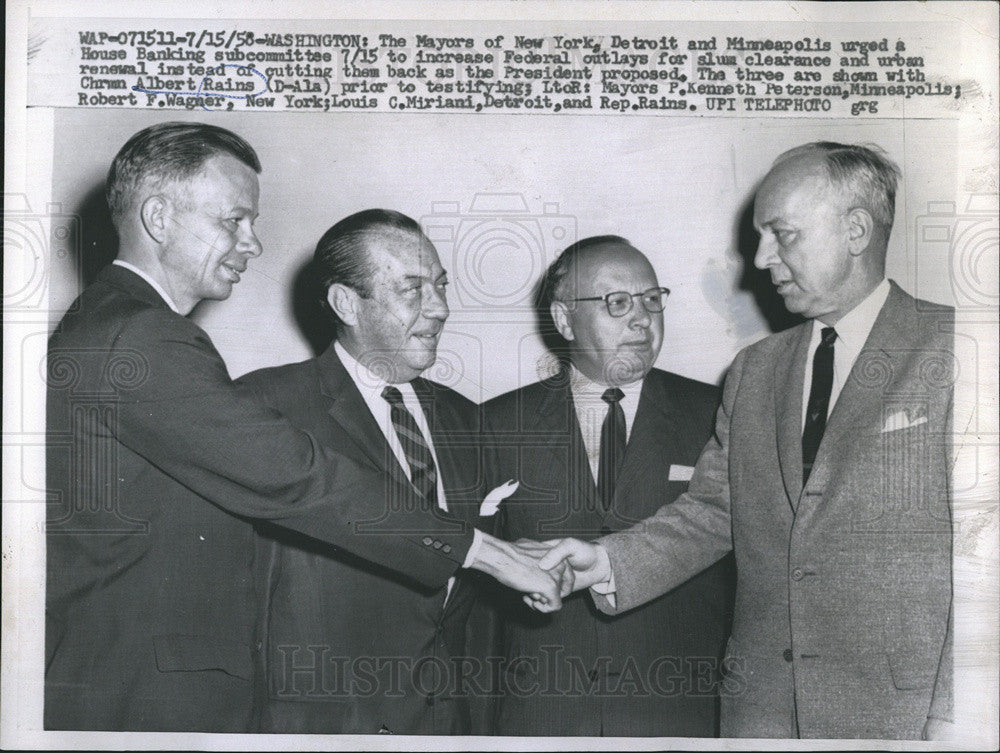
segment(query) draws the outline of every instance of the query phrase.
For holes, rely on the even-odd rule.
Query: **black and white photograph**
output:
[[[998,4],[990,2],[497,2],[117,4],[21,2],[8,5],[4,220],[4,381],[2,747],[30,749],[325,750],[791,749],[992,750],[1000,743],[1000,501],[998,497],[998,308],[1000,301]]]

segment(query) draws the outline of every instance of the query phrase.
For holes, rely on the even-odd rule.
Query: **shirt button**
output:
[[[791,574],[792,579],[796,581],[800,581],[804,576],[802,569],[798,568],[794,568]]]
[[[784,649],[782,656],[786,662],[793,662],[793,653],[791,649]]]

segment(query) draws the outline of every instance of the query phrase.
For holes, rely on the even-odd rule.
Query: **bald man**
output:
[[[500,461],[498,484],[514,478],[520,484],[516,493],[500,505],[503,537],[549,539],[569,535],[592,538],[628,527],[681,494],[711,427],[719,396],[716,387],[652,368],[663,342],[663,318],[669,290],[661,287],[650,261],[623,237],[599,235],[568,246],[547,272],[545,291],[552,320],[565,344],[566,364],[558,375],[496,398],[485,405],[487,421],[493,428]],[[496,718],[496,732],[509,735],[715,736],[718,668],[728,631],[733,578],[729,560],[709,568],[681,587],[621,617],[610,618],[598,612],[588,598],[570,597],[559,613],[540,615],[521,607],[512,597],[504,610],[503,647],[505,670]]]

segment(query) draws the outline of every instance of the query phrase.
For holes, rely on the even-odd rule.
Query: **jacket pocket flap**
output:
[[[154,645],[157,667],[161,672],[219,670],[235,677],[247,680],[252,678],[253,665],[250,651],[248,647],[238,643],[229,642],[206,636],[170,635],[154,636]]]

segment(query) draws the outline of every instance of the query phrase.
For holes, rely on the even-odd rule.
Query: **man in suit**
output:
[[[185,316],[203,299],[225,300],[261,247],[252,227],[257,214],[259,159],[243,138],[221,128],[196,123],[162,123],[136,133],[117,154],[108,177],[108,200],[120,240],[120,254],[78,298],[55,330],[48,353],[47,454],[48,491],[44,725],[48,729],[252,731],[255,599],[252,590],[253,532],[247,519],[265,519],[335,545],[436,590],[465,564],[542,593],[552,581],[512,546],[477,539],[470,527],[418,513],[419,496],[411,485],[385,475],[372,461],[319,442],[233,384],[208,335]],[[403,509],[398,533],[364,536],[359,523],[378,518],[390,503]]]
[[[425,515],[454,521],[457,530],[476,526],[486,478],[479,439],[479,407],[456,392],[419,376],[435,363],[438,342],[449,311],[446,296],[447,277],[435,249],[414,220],[397,212],[375,209],[352,214],[329,229],[317,244],[313,265],[322,304],[338,324],[335,341],[319,357],[299,363],[257,371],[241,379],[261,400],[319,439],[367,460],[403,483],[412,482],[426,498]],[[440,734],[469,734],[470,716],[463,680],[465,628],[473,591],[461,576],[433,589],[335,548],[321,545],[300,534],[265,526],[257,549],[264,596],[263,634],[267,689],[262,729],[269,732]],[[373,528],[390,532],[406,522],[390,510]]]
[[[952,352],[953,310],[912,298],[884,276],[886,249],[892,222],[898,169],[877,149],[819,141],[780,155],[757,192],[753,219],[761,238],[754,265],[768,270],[788,309],[810,320],[743,349],[729,371],[713,437],[699,459],[688,493],[634,528],[590,543],[567,540],[543,558],[543,566],[568,555],[578,587],[594,586],[594,600],[607,613],[625,612],[672,587],[734,548],[738,572],[733,632],[727,648],[728,679],[722,695],[722,735],[743,737],[932,738],[947,734],[952,712],[951,661],[951,541],[948,432],[954,364]]]
[[[499,474],[491,486],[513,478],[520,483],[516,493],[500,505],[501,535],[507,539],[577,536],[589,539],[627,528],[686,491],[689,474],[710,434],[719,394],[716,387],[653,368],[663,340],[663,310],[669,291],[660,286],[650,261],[622,237],[600,235],[571,244],[550,266],[543,287],[553,321],[566,345],[566,362],[558,375],[495,398],[484,407],[497,449]],[[559,612],[541,615],[500,594],[506,674],[495,723],[498,734],[585,736],[716,736],[718,672],[728,631],[733,579],[730,559],[715,564],[676,589],[618,618],[600,614],[588,598],[569,597]]]

